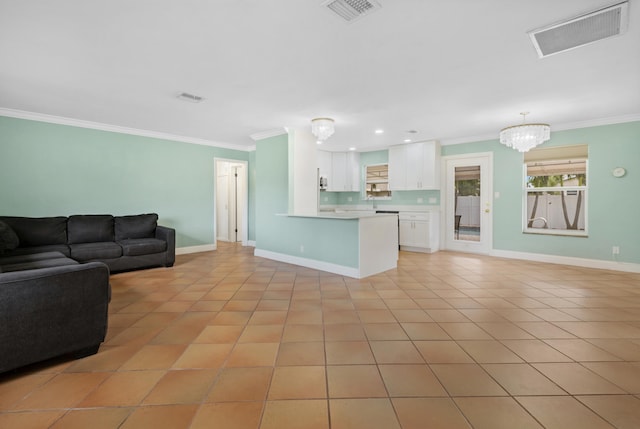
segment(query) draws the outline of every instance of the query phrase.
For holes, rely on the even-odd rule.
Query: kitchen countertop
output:
[[[328,219],[342,219],[349,220],[373,217],[390,216],[398,216],[395,214],[375,213],[375,211],[369,211],[365,212],[361,211],[343,211],[339,212],[329,211],[322,211],[315,215],[308,215],[286,214],[280,214],[280,216],[297,217],[311,218]]]

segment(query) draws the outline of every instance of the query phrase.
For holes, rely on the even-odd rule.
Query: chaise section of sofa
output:
[[[106,334],[108,305],[110,298],[109,269],[105,264],[99,263],[80,264],[73,262],[69,264],[45,268],[18,270],[0,274],[0,342],[4,351],[0,354],[0,373],[58,356],[69,355],[77,358],[96,353]]]

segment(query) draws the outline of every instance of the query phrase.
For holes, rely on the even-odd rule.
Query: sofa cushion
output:
[[[28,254],[8,256],[0,256],[0,266],[5,265],[37,261],[51,259],[63,258],[66,256],[60,252],[44,252],[42,253]]]
[[[7,216],[0,219],[9,225],[17,235],[20,241],[20,246],[23,247],[48,245],[63,244],[67,244],[67,232],[66,228],[67,222],[67,217],[52,217],[40,218],[18,217],[11,217]]]
[[[12,250],[19,246],[19,239],[17,235],[10,226],[1,220],[0,221],[0,254],[8,250]]]
[[[153,238],[143,238],[141,239],[131,239],[123,240],[118,242],[122,247],[124,256],[137,256],[164,252],[167,247],[167,242]]]
[[[154,238],[157,224],[158,216],[157,214],[140,214],[142,215],[124,216],[119,216],[114,218],[115,228],[115,240],[118,241],[129,239],[148,238]]]
[[[104,242],[114,241],[114,225],[113,216],[109,215],[74,215],[69,217],[67,225],[68,244]]]
[[[72,244],[70,245],[71,257],[76,260],[81,261],[108,259],[117,258],[122,256],[122,247],[114,242],[99,242],[97,243],[88,243]]]
[[[0,272],[2,273],[20,271],[37,269],[42,268],[46,268],[69,265],[78,265],[78,262],[66,257],[61,256],[57,258],[38,260],[31,261],[0,266]]]
[[[19,247],[11,251],[6,252],[2,255],[3,257],[7,256],[28,255],[43,253],[48,252],[57,252],[62,253],[65,257],[70,257],[70,253],[69,246],[65,244],[60,244],[56,245],[47,245],[41,246],[23,247]]]

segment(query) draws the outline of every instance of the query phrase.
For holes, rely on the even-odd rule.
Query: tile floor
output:
[[[443,252],[430,255],[401,252],[399,268],[361,281],[253,257],[251,248],[221,243],[216,252],[179,256],[175,266],[113,275],[108,336],[98,354],[78,361],[56,360],[0,376],[0,428],[90,428],[365,429],[636,428],[640,428],[640,275]]]

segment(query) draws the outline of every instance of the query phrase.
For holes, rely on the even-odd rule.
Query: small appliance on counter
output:
[[[319,179],[319,186],[321,191],[325,191],[327,189],[328,185],[328,181],[327,177],[322,177],[322,175]]]

